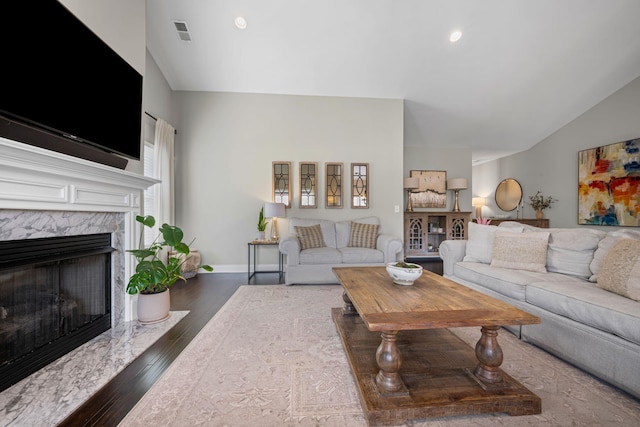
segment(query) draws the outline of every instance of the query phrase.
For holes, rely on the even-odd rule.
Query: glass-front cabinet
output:
[[[467,239],[467,224],[471,219],[471,212],[405,212],[404,217],[405,247],[405,257],[439,257],[439,245],[445,240],[460,240]]]

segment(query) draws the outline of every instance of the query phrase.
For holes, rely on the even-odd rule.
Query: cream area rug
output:
[[[120,424],[126,426],[366,426],[356,389],[342,345],[330,316],[330,308],[342,306],[342,288],[336,285],[279,286],[241,286]],[[411,421],[406,425],[417,426],[609,426],[640,426],[640,402],[529,344],[521,342],[507,331],[501,331],[499,338],[505,357],[502,368],[542,399],[542,413],[538,415],[513,417],[502,415],[471,416]],[[457,328],[451,330],[473,346],[480,336],[479,328]]]

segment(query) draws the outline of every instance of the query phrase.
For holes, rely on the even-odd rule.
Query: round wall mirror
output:
[[[518,207],[522,199],[522,189],[518,181],[514,179],[504,179],[498,184],[495,194],[496,205],[503,211],[513,211]]]

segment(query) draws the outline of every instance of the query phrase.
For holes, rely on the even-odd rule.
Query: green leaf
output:
[[[145,226],[151,228],[155,225],[155,219],[154,217],[150,215],[146,216],[142,217],[144,216],[137,215],[136,217],[136,221],[143,224]]]
[[[127,250],[127,252],[129,252],[133,254],[136,258],[142,259],[155,255],[155,251],[151,248],[146,248],[148,249],[139,249]]]
[[[175,247],[182,241],[183,237],[183,232],[180,228],[175,226],[171,226],[165,223],[160,229],[165,242],[167,244],[170,246]]]
[[[177,243],[174,247],[177,252],[185,255],[189,255],[190,251],[190,250],[189,246],[185,243],[183,242]]]

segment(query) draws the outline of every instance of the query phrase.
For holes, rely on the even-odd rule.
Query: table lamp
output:
[[[403,187],[407,192],[407,203],[406,212],[413,212],[411,197],[411,194],[414,190],[419,188],[419,178],[415,177],[411,177],[409,178],[404,178],[403,183]]]
[[[481,197],[473,197],[472,200],[472,206],[476,208],[476,218],[481,218],[481,215],[482,207],[486,205],[486,203],[485,198]]]
[[[278,203],[269,202],[265,203],[264,214],[265,218],[271,218],[271,230],[270,237],[272,241],[278,241],[279,237],[277,222],[277,217],[285,217],[285,212],[286,212],[284,203]]]
[[[460,190],[468,189],[468,183],[466,178],[455,178],[447,181],[447,189],[454,191],[455,197],[454,205],[452,211],[455,212],[460,212],[458,197]]]

